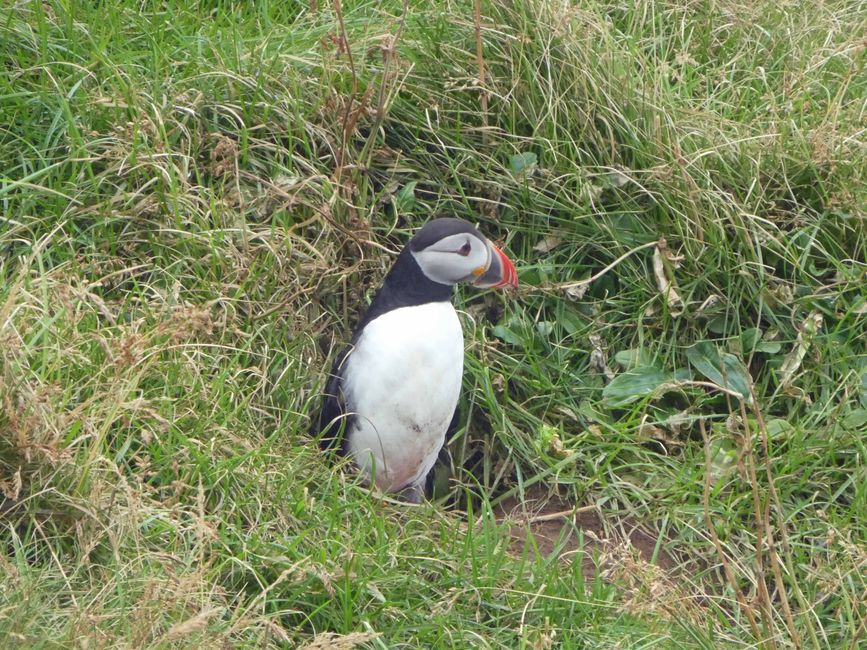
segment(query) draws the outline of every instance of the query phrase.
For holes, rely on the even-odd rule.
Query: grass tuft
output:
[[[507,2],[96,3],[20,0],[0,14],[0,582],[0,635],[4,647],[482,647],[860,648],[867,633],[867,447],[867,255],[865,153],[864,3],[571,3],[555,0]],[[436,213],[477,221],[517,259],[523,288],[511,298],[460,292],[467,356],[461,427],[438,474],[439,504],[408,508],[371,494],[309,444],[305,435],[332,350],[347,338],[357,316],[410,232]]]

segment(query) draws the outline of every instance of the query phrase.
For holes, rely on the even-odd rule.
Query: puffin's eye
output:
[[[469,255],[472,249],[472,247],[469,241],[468,241],[456,252],[459,254],[465,257]]]

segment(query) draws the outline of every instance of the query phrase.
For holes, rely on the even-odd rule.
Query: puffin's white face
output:
[[[515,266],[504,253],[486,238],[471,224],[461,219],[453,218],[443,218],[430,221],[412,238],[407,247],[422,273],[431,281],[445,285],[452,285],[463,282],[469,283],[478,288],[518,287],[518,279]]]
[[[487,271],[491,263],[492,252],[487,240],[482,240],[470,232],[462,232],[443,237],[420,251],[411,252],[426,278],[442,284],[453,284],[477,279]]]

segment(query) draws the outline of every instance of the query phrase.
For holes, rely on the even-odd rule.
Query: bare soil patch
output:
[[[624,520],[608,521],[592,506],[583,508],[538,489],[532,488],[525,492],[524,498],[510,497],[494,508],[497,519],[509,527],[512,539],[511,550],[517,554],[537,549],[541,555],[547,556],[557,551],[562,558],[568,558],[579,552],[583,552],[582,565],[585,578],[593,578],[600,570],[605,571],[606,563],[632,549],[636,557],[644,562],[654,564],[667,572],[674,570],[678,563],[663,548],[657,549],[658,539],[636,524]]]
[[[706,610],[708,593],[705,586],[693,579],[696,567],[702,565],[701,559],[690,558],[684,563],[663,547],[658,536],[629,519],[615,518],[608,519],[593,506],[580,507],[537,488],[526,491],[522,500],[515,497],[504,500],[494,509],[497,520],[509,527],[511,538],[511,552],[516,554],[540,552],[544,557],[555,553],[564,561],[580,561],[583,576],[587,582],[600,578],[608,583],[617,584],[622,594],[617,606],[624,611],[638,615],[650,614],[670,621],[687,619],[698,625],[707,618]]]

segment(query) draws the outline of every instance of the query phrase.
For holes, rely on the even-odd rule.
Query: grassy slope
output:
[[[585,4],[523,0],[484,7],[489,115],[481,116],[471,3],[413,3],[403,24],[399,2],[347,3],[344,19],[353,59],[346,57],[332,8],[242,3],[93,3],[19,2],[0,13],[0,476],[2,480],[0,626],[5,647],[149,647],[298,646],[319,633],[380,633],[366,647],[582,647],[856,646],[865,637],[867,570],[865,275],[865,10],[859,2],[817,3],[809,8],[760,2]],[[504,236],[526,286],[515,300],[465,294],[468,347],[464,433],[451,445],[458,472],[451,496],[472,492],[475,524],[440,508],[385,505],[326,464],[302,437],[331,344],[341,339],[407,233],[436,211],[479,220],[486,233]],[[490,516],[489,496],[523,492],[533,482],[581,504],[596,504],[610,522],[641,520],[684,565],[683,576],[662,580],[648,566],[585,581],[579,559],[508,554],[508,537]],[[697,381],[709,378],[685,348],[704,339],[744,360],[754,381],[755,408],[704,385],[657,386],[677,368]],[[686,307],[661,298],[648,247],[629,255],[576,300],[557,284],[588,277],[627,252],[663,237],[679,259],[665,262]],[[595,348],[608,353],[621,399],[590,363]],[[784,364],[803,356],[787,387]],[[763,537],[772,524],[774,556]],[[752,604],[738,606],[736,587]]]

